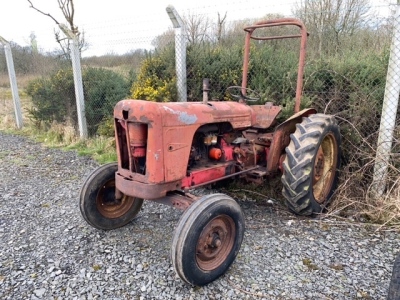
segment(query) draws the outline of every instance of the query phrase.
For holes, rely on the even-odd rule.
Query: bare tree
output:
[[[174,41],[174,30],[172,29],[170,29],[155,38],[154,39],[151,44],[157,49],[161,49],[166,47],[170,45],[173,45]]]
[[[211,40],[210,34],[211,22],[208,17],[206,17],[202,15],[196,15],[192,14],[183,18],[185,23],[187,32],[188,40],[190,44],[195,44],[202,43],[208,40]]]
[[[227,11],[221,19],[220,13],[218,11],[218,19],[217,24],[216,37],[218,42],[220,42],[224,33],[225,29],[225,23],[227,15]]]
[[[74,22],[75,9],[73,0],[57,0],[60,9],[68,25],[69,30],[79,38],[79,49],[81,52],[87,49],[88,45],[84,37],[84,32],[80,33],[77,26]],[[59,29],[54,31],[56,41],[59,44],[63,54],[63,56],[69,58],[70,42],[68,38],[62,36]],[[31,0],[27,0],[32,8],[38,12],[50,18],[58,25],[62,24],[49,13],[47,13],[35,7]]]
[[[294,14],[304,21],[309,31],[313,33],[318,38],[318,49],[320,53],[333,51],[337,52],[341,43],[341,39],[344,37],[353,36],[356,31],[357,30],[362,27],[362,20],[368,14],[369,8],[369,0],[305,0],[297,5],[294,10]]]

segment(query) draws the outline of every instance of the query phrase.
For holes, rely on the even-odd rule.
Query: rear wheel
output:
[[[202,286],[216,279],[226,272],[235,259],[239,251],[244,234],[244,218],[240,207],[235,200],[223,194],[211,194],[203,197],[191,205],[183,214],[175,230],[172,246],[172,260],[175,271],[181,279],[190,284],[198,286]]]
[[[90,225],[96,228],[108,230],[124,226],[132,220],[138,213],[143,203],[143,199],[131,197],[121,193],[116,199],[115,174],[118,168],[117,163],[110,163],[100,167],[92,172],[92,173],[86,180],[80,192],[80,210],[83,217]]]
[[[338,170],[340,163],[340,136],[339,127],[334,117],[322,114],[317,114],[304,118],[301,123],[296,125],[296,131],[290,135],[291,141],[289,145],[286,149],[286,157],[283,164],[284,171],[282,176],[283,190],[283,194],[290,210],[300,215],[309,215],[322,212],[329,202],[334,192],[337,185],[337,180]]]
[[[387,300],[396,300],[400,299],[400,253],[395,260],[393,268],[391,280],[390,282],[388,295]]]

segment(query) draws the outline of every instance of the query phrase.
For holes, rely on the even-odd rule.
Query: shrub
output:
[[[353,161],[357,166],[361,167],[365,163],[365,159],[373,156],[374,149],[367,146],[367,144],[376,146],[377,142],[377,135],[375,134],[379,128],[381,111],[385,85],[385,80],[388,61],[387,56],[380,54],[372,53],[361,59],[348,54],[345,59],[339,59],[334,57],[328,60],[312,62],[308,66],[306,72],[306,78],[304,88],[304,94],[309,97],[313,98],[313,105],[318,111],[336,115],[340,121],[341,131],[343,139],[343,155],[345,162]],[[359,149],[363,149],[360,153]]]
[[[27,90],[27,94],[32,97],[33,108],[28,111],[30,116],[37,124],[41,123],[50,124],[53,122],[62,123],[69,121],[76,127],[77,123],[76,102],[73,78],[73,74],[71,69],[63,69],[50,75],[49,78],[40,78],[32,80],[28,85]],[[95,134],[102,120],[112,115],[114,105],[120,100],[128,96],[129,92],[129,88],[128,81],[118,74],[109,70],[98,68],[87,68],[82,73],[83,80],[85,104],[86,116],[89,134],[91,135]]]
[[[112,117],[115,104],[129,95],[129,90],[128,81],[120,75],[110,70],[99,68],[89,68],[84,70],[83,75],[83,80],[85,99],[86,116],[89,134],[92,135],[96,133],[99,126],[106,119]]]
[[[202,98],[202,80],[205,78],[209,78],[211,87],[210,96],[211,99],[224,99],[226,88],[233,85],[240,85],[242,73],[242,62],[241,58],[242,54],[242,47],[238,47],[237,45],[227,48],[219,46],[214,46],[206,43],[203,47],[195,46],[194,45],[188,48],[187,62],[187,77],[188,101],[200,101]]]
[[[77,123],[76,103],[74,91],[73,75],[71,69],[62,69],[50,75],[51,76],[47,78],[44,77],[35,79],[29,82],[26,91],[28,95],[32,97],[32,108],[28,110],[30,116],[37,124],[44,123],[48,125],[54,122],[63,123],[70,119],[73,124]]]
[[[173,49],[171,48],[166,48],[160,53],[156,52],[155,54],[148,57],[143,61],[138,75],[131,88],[131,95],[133,99],[147,100],[159,102],[163,102],[176,101],[177,97],[176,80],[174,65],[174,60]]]

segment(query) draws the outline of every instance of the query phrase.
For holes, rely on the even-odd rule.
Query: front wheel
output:
[[[124,226],[132,220],[139,212],[143,203],[143,199],[131,197],[120,193],[120,197],[116,198],[115,173],[117,171],[118,167],[117,163],[110,163],[100,167],[93,171],[91,175],[86,180],[80,192],[80,210],[83,217],[91,226],[100,229],[109,230]]]
[[[283,173],[282,177],[283,189],[283,194],[289,209],[299,215],[310,215],[322,212],[329,202],[337,186],[338,169],[340,165],[340,144],[341,140],[340,136],[339,127],[334,117],[322,114],[316,114],[305,118],[300,124],[296,124],[296,129],[294,133],[290,135],[291,141],[289,145],[286,149],[286,157],[283,163]]]
[[[175,271],[181,279],[190,284],[198,286],[202,286],[216,279],[226,272],[235,259],[240,249],[244,233],[244,218],[240,207],[235,200],[224,194],[212,194],[203,197],[192,204],[183,214],[175,230],[172,246],[172,260]]]

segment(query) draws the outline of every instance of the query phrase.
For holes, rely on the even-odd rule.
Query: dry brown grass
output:
[[[330,209],[331,213],[347,215],[351,215],[358,218],[363,216],[375,221],[382,222],[385,220],[393,221],[397,218],[400,222],[400,186],[398,180],[394,182],[393,178],[388,178],[386,185],[387,188],[383,195],[377,195],[373,192],[369,183],[365,183],[361,174],[362,171],[357,172],[351,171],[350,173],[347,167],[342,172],[341,179],[341,183],[336,191],[335,200]],[[382,217],[382,210],[389,210],[386,214],[391,216],[390,218]]]
[[[0,125],[0,129],[16,128],[15,121],[15,117],[14,112],[13,101],[11,95],[11,91],[8,90],[4,88],[0,88],[0,121],[1,119]]]
[[[17,78],[17,84],[19,91],[20,95],[22,93],[23,95],[25,89],[30,81],[34,79],[39,77],[39,75],[35,75],[32,74],[28,75],[18,75]],[[0,74],[0,88],[3,88],[10,89],[10,82],[9,78],[7,74]]]
[[[9,78],[7,74],[1,74],[0,72],[0,88],[9,88],[10,84]]]
[[[61,124],[54,122],[46,131],[46,137],[43,141],[48,145],[53,146],[64,146],[72,144],[79,142],[79,136],[77,133],[77,131],[70,121],[65,124]]]
[[[16,129],[15,119],[14,104],[10,88],[6,88],[0,87],[0,129],[4,130],[7,129]],[[20,101],[23,120],[24,125],[30,123],[29,117],[27,111],[32,105],[30,98],[25,95],[24,93],[20,93]]]
[[[388,168],[388,173],[385,182],[381,182],[384,187],[384,194],[378,195],[372,184],[376,153],[376,146],[370,143],[369,141],[358,136],[363,141],[356,146],[351,144],[351,140],[345,140],[346,146],[350,148],[352,155],[341,169],[340,184],[336,192],[334,201],[330,207],[328,215],[340,217],[350,218],[356,221],[367,222],[378,224],[383,227],[391,226],[400,229],[400,159],[396,152],[400,145],[396,133],[400,129],[398,125],[395,130],[395,137],[393,143],[393,151]],[[353,125],[355,134],[357,131]]]

